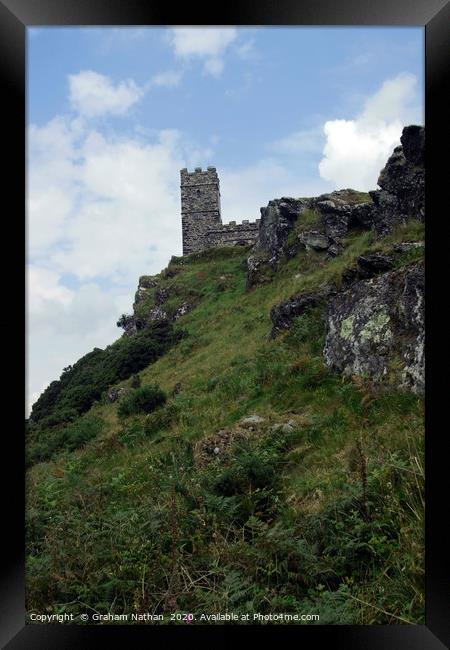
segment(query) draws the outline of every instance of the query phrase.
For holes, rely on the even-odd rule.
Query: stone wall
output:
[[[222,224],[220,209],[220,196],[219,181],[216,168],[208,167],[206,171],[196,167],[195,172],[190,172],[186,169],[181,169],[181,205],[182,225],[183,255],[217,246],[253,245],[257,237],[260,219],[255,222],[243,221],[241,225],[233,221],[228,224]]]
[[[237,245],[253,245],[256,239],[259,227],[260,219],[255,222],[250,222],[244,219],[240,225],[233,221],[228,224],[224,224],[218,227],[215,227],[208,230],[205,237],[208,247],[218,246]]]

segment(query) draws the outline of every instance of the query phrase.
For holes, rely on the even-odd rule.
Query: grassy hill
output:
[[[297,318],[289,331],[270,340],[270,308],[290,295],[331,282],[339,286],[343,271],[367,251],[386,250],[395,242],[423,239],[423,226],[413,221],[376,240],[371,231],[355,232],[346,239],[343,252],[329,261],[319,253],[302,251],[280,265],[271,282],[246,292],[246,248],[215,249],[173,260],[159,276],[158,288],[170,291],[174,309],[186,299],[195,306],[161,334],[160,324],[95,354],[95,370],[89,356],[89,373],[72,374],[71,387],[57,385],[59,418],[45,407],[28,431],[29,468],[27,474],[27,609],[46,613],[165,613],[193,613],[198,624],[202,613],[318,613],[318,623],[424,623],[423,498],[423,400],[412,393],[397,391],[387,378],[383,387],[374,387],[367,378],[344,378],[328,371],[322,358],[325,330],[323,310],[317,307]],[[165,393],[166,401],[152,412],[126,416],[119,410],[122,402],[155,383]],[[155,352],[123,372],[123,362],[142,339]],[[102,377],[101,387],[75,411],[69,395],[79,396],[79,385],[90,386]],[[422,254],[422,248],[398,257],[398,265],[406,265]],[[107,390],[124,388],[119,399],[111,403]],[[153,291],[138,306],[143,311],[153,302]]]

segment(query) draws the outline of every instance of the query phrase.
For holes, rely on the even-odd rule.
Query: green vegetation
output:
[[[71,433],[78,428],[78,417],[89,410],[95,402],[101,399],[107,389],[118,381],[126,379],[145,367],[167,351],[184,333],[180,330],[174,333],[169,323],[157,322],[131,338],[123,337],[104,350],[97,348],[83,357],[72,366],[65,368],[59,380],[52,382],[42,394],[33,407],[27,433],[27,462],[32,463],[36,461],[51,458],[53,454],[62,449],[71,449],[70,440],[75,439],[83,443],[92,437],[86,418],[80,420],[84,433]],[[132,380],[136,384],[140,379],[136,377]]]
[[[149,414],[166,402],[166,396],[164,392],[160,390],[157,385],[150,385],[137,388],[123,398],[120,403],[118,409],[118,413],[119,417],[127,417],[134,414],[144,413]]]
[[[357,191],[352,189],[348,189],[346,190],[340,190],[339,194],[339,198],[347,203],[352,204],[357,204],[364,203],[372,201],[371,197],[369,193]]]
[[[320,224],[321,219],[321,215],[319,211],[314,209],[306,209],[301,212],[296,221],[293,229],[289,234],[286,243],[286,247],[288,248],[298,243],[298,235],[303,232],[312,229]]]
[[[358,233],[348,238],[343,253],[326,263],[322,256],[304,251],[280,265],[271,283],[245,291],[245,248],[216,249],[173,260],[159,278],[161,288],[175,287],[178,301],[197,295],[196,307],[177,321],[173,332],[158,326],[80,359],[70,382],[63,377],[37,404],[28,436],[33,465],[27,472],[27,608],[42,612],[161,613],[275,612],[320,614],[319,624],[424,623],[423,501],[423,403],[417,396],[388,389],[381,391],[362,378],[344,379],[329,372],[323,364],[324,318],[321,308],[312,309],[297,319],[289,332],[269,341],[271,306],[297,292],[309,291],[328,281],[339,283],[342,273],[363,253],[411,239],[411,225],[386,240],[375,240],[372,233]],[[97,386],[97,377],[107,376],[100,392],[113,385],[126,391],[117,402],[93,401],[84,414],[73,394],[78,386]],[[121,355],[120,374],[110,381],[106,354]],[[150,414],[141,396],[167,395]],[[264,420],[248,429],[241,418],[257,413]],[[130,388],[130,377],[138,371],[142,386]],[[44,421],[51,417],[66,419],[64,426]],[[92,383],[79,381],[89,370]],[[153,352],[143,361],[147,344]]]

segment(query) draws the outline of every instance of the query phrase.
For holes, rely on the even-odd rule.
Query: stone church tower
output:
[[[254,245],[258,233],[260,219],[252,223],[245,219],[240,225],[233,221],[227,224],[222,223],[221,214],[219,180],[215,167],[209,167],[204,171],[200,168],[196,168],[194,172],[190,172],[185,168],[180,171],[181,179],[181,205],[182,227],[183,255],[201,251],[208,248],[221,246]]]
[[[208,167],[206,171],[196,167],[194,172],[189,173],[186,168],[181,170],[181,205],[182,223],[183,255],[202,250],[208,247],[207,236],[208,231],[221,225],[219,180],[215,167]]]

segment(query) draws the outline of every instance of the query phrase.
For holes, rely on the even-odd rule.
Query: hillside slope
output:
[[[395,211],[395,219],[380,218],[378,197],[344,191],[322,199],[298,199],[293,214],[274,201],[261,218],[267,237],[254,248],[217,248],[173,260],[159,275],[141,277],[132,315],[121,318],[125,333],[117,343],[89,358],[67,386],[55,385],[52,390],[60,397],[42,399],[33,410],[28,436],[27,513],[27,612],[108,614],[113,615],[148,612],[165,616],[168,624],[172,613],[191,613],[196,623],[211,623],[200,616],[231,612],[241,615],[268,615],[276,612],[318,614],[317,623],[420,623],[424,621],[423,504],[423,404],[421,384],[414,355],[420,337],[405,296],[419,296],[417,285],[405,280],[422,273],[424,227],[421,212]],[[165,394],[166,402],[132,415],[122,405],[156,384]],[[64,414],[80,391],[101,376],[103,384],[77,411]],[[382,319],[364,313],[371,295],[378,304],[385,299]],[[327,231],[331,206],[317,206],[327,201],[339,210],[339,230]],[[354,209],[364,214],[365,224],[350,217]],[[142,348],[153,351],[141,366]],[[354,309],[350,317],[346,309],[350,295]],[[361,358],[376,360],[361,368]],[[333,330],[344,340],[329,339]],[[409,293],[397,288],[414,286]]]

